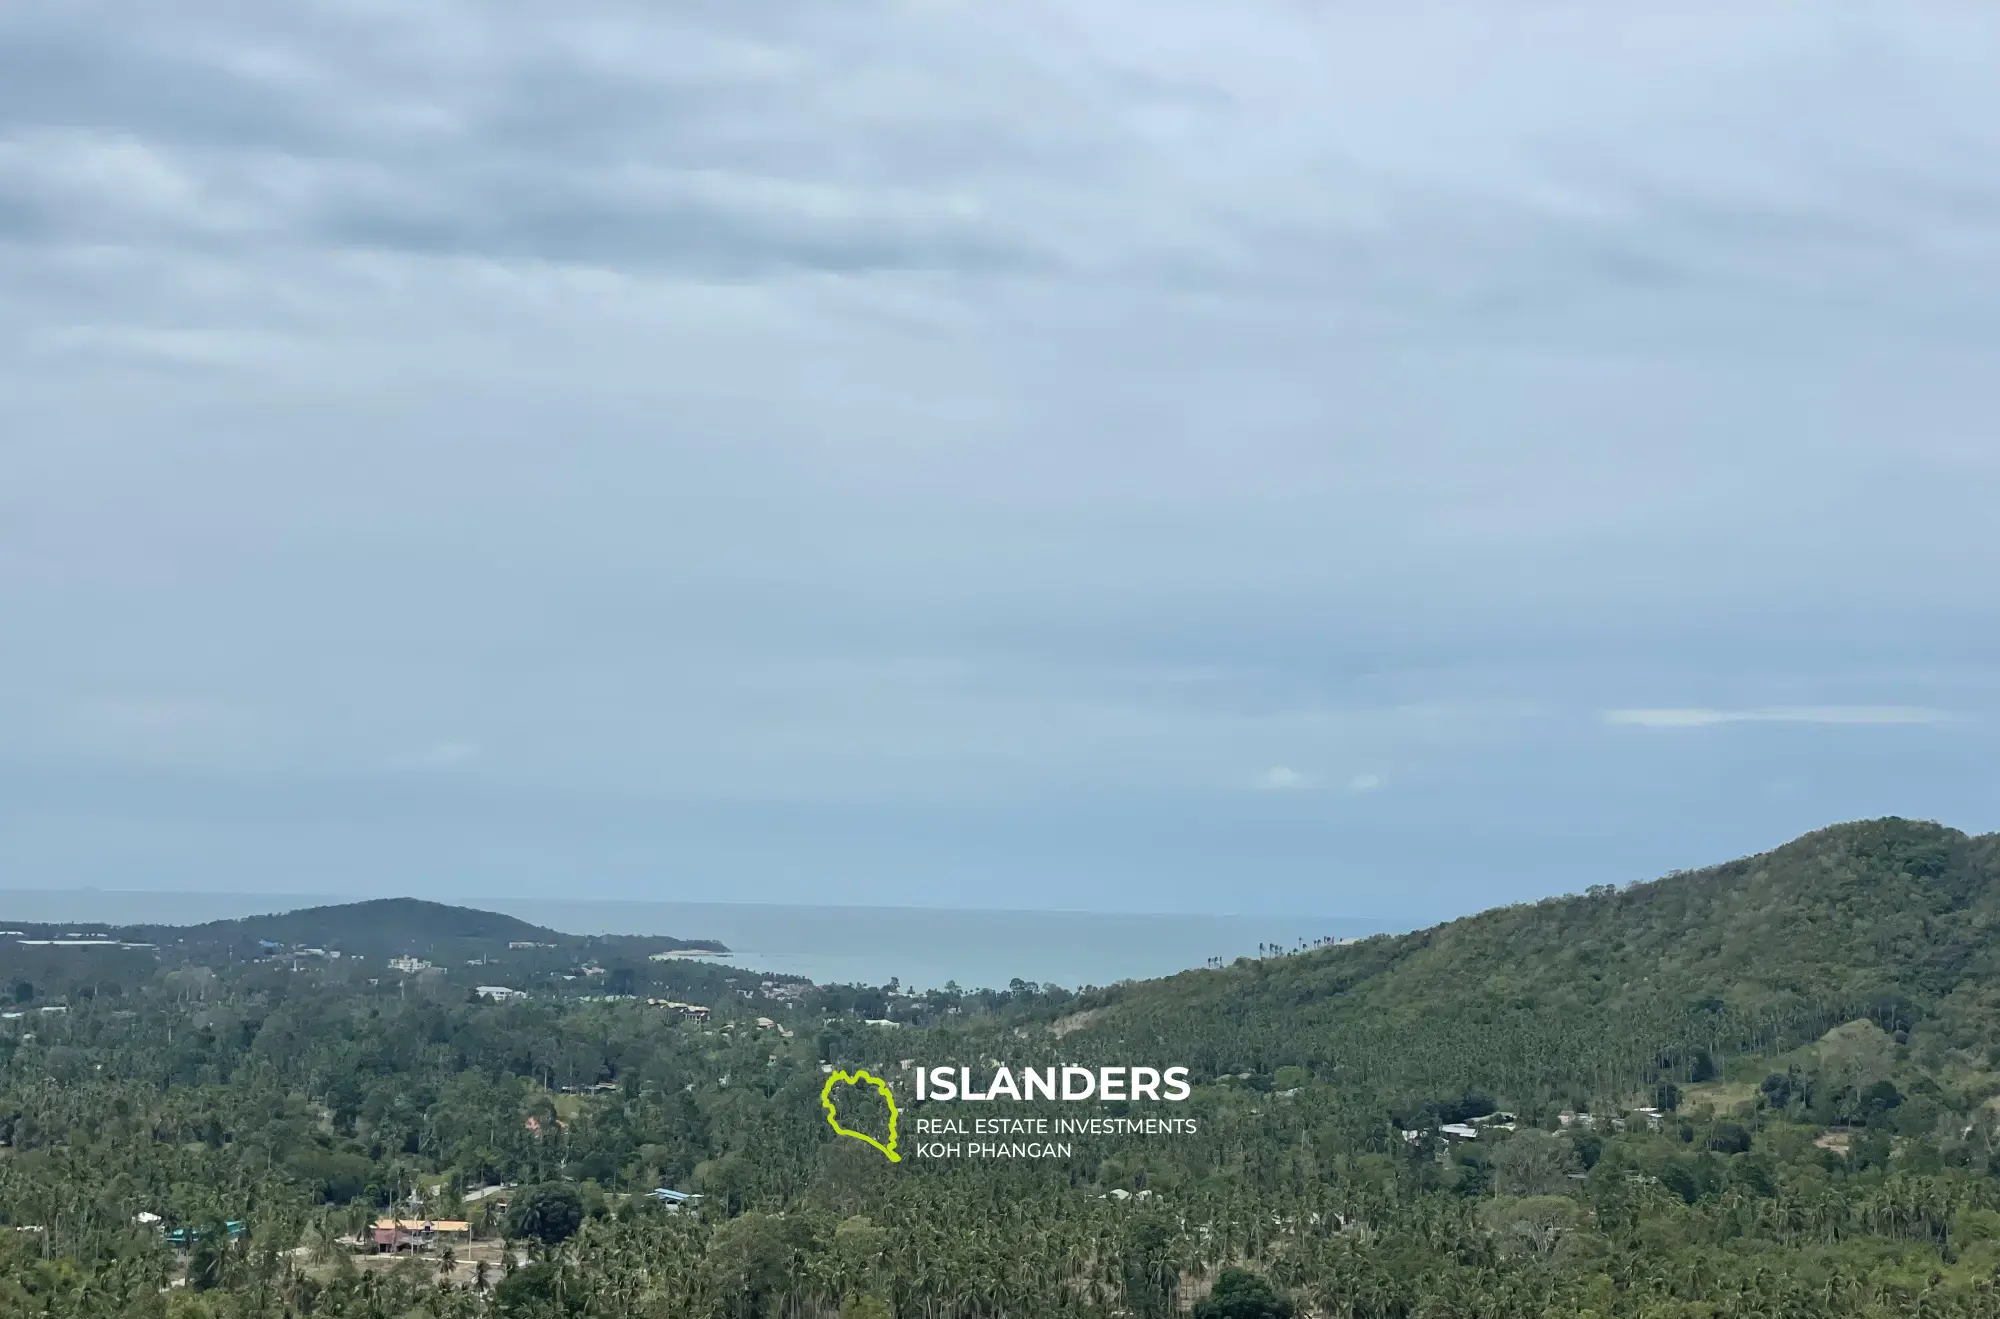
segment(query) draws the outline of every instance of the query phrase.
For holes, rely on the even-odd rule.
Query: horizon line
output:
[[[76,896],[229,899],[290,902],[298,904],[249,914],[279,914],[318,907],[355,905],[366,902],[405,899],[506,915],[510,913],[477,903],[615,906],[669,906],[749,909],[770,911],[801,910],[1139,918],[1311,921],[1315,920],[1401,924],[1413,917],[1300,912],[1272,912],[956,906],[903,904],[610,897],[457,896],[444,898],[402,891],[354,895],[320,892],[277,892],[224,889],[147,889],[82,886],[59,888],[0,888],[0,905],[12,898]]]

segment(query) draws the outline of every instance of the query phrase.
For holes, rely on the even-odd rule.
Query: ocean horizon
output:
[[[819,983],[885,984],[892,978],[911,988],[1004,988],[1014,979],[1073,988],[1157,977],[1269,950],[1411,928],[1409,923],[1343,917],[1094,912],[492,897],[449,902],[510,915],[565,933],[635,935],[718,940],[731,950],[716,961],[757,971],[804,976]],[[217,893],[83,889],[0,891],[0,921],[189,924],[362,900],[378,895]]]

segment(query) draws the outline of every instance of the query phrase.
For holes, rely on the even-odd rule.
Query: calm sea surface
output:
[[[658,902],[572,901],[492,898],[476,904],[568,933],[650,935],[721,940],[733,951],[719,960],[746,968],[802,975],[820,982],[886,983],[892,977],[915,987],[1003,987],[1013,978],[1072,987],[1167,975],[1220,958],[1255,954],[1260,944],[1294,945],[1302,940],[1354,937],[1397,927],[1389,924],[1327,917],[1264,917],[1089,913]],[[83,891],[0,892],[0,920],[186,924],[354,900],[352,896]]]

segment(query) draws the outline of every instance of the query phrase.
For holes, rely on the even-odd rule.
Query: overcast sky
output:
[[[2000,9],[1986,3],[1573,5],[1127,0],[516,5],[486,1],[107,4],[29,0],[0,7],[0,886],[554,895],[1329,914],[1428,922],[1479,907],[1726,859],[1840,819],[1895,813],[2000,828]]]

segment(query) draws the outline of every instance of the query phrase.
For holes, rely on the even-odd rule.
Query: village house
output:
[[[671,1212],[678,1212],[684,1209],[692,1213],[698,1209],[702,1196],[665,1188],[658,1188],[652,1192],[652,1197],[660,1202]]]
[[[470,1239],[471,1227],[469,1222],[458,1220],[418,1220],[383,1218],[373,1224],[372,1241],[379,1253],[428,1250],[435,1245],[449,1243],[456,1244]]]

